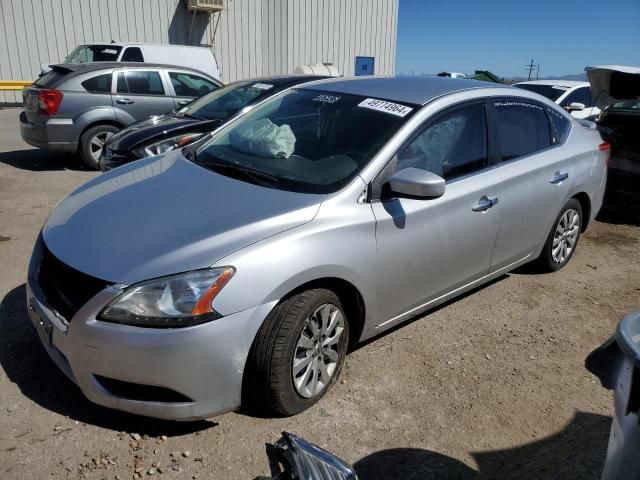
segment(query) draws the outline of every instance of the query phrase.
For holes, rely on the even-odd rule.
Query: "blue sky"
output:
[[[640,0],[399,0],[399,10],[396,73],[437,73],[444,70],[471,73],[477,68],[490,70],[502,76],[526,76],[525,66],[533,58],[535,64],[540,64],[540,77],[582,73],[586,65],[605,64],[623,64],[640,66]]]

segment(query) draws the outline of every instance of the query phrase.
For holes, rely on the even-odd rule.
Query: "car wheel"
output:
[[[581,231],[582,219],[582,209],[580,203],[575,199],[570,199],[564,206],[558,216],[548,236],[542,252],[538,260],[541,267],[546,271],[551,272],[559,270],[567,264],[573,255],[577,246]]]
[[[102,147],[108,139],[120,130],[118,127],[106,124],[102,124],[90,128],[83,133],[80,139],[79,152],[82,159],[88,166],[94,169],[99,169],[99,159],[102,152]]]
[[[345,359],[349,338],[349,326],[340,301],[336,294],[327,289],[313,289],[292,296],[276,306],[265,321],[257,335],[248,362],[245,382],[249,405],[265,408],[273,413],[286,416],[294,415],[309,408],[325,395],[338,377]]]

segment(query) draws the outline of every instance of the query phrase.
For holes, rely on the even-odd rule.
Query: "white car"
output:
[[[69,64],[104,62],[134,62],[164,64],[174,65],[199,70],[220,81],[220,72],[214,54],[209,47],[159,44],[102,42],[103,43],[80,44],[60,63]],[[47,73],[51,69],[49,65],[41,65],[41,74]]]
[[[573,117],[581,119],[591,119],[596,117],[600,113],[600,109],[596,106],[591,94],[590,82],[561,80],[537,80],[517,83],[513,86],[537,93],[549,99],[559,105],[571,114]]]

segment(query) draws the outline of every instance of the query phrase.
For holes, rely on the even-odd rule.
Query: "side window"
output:
[[[496,101],[495,105],[499,142],[502,155],[501,161],[507,161],[522,156],[530,154],[549,147],[552,143],[549,120],[543,107],[532,103],[518,100],[510,100],[508,101]]]
[[[165,94],[160,75],[158,71],[128,71],[118,73],[117,88],[117,93],[125,93],[147,95],[163,95]]]
[[[136,47],[128,47],[123,54],[120,61],[125,62],[145,62],[140,48]]]
[[[488,164],[487,141],[487,132],[485,108],[483,104],[476,104],[459,108],[445,114],[433,122],[398,153],[396,171],[411,167],[419,168],[430,171],[448,179],[468,174],[485,168]]]
[[[584,104],[586,108],[593,106],[592,103],[591,92],[589,87],[583,87],[577,89],[570,93],[564,101],[562,106],[567,106],[570,104],[575,102]]]
[[[112,73],[106,74],[98,75],[81,82],[82,87],[86,90],[91,93],[110,93],[111,91]]]
[[[565,140],[568,135],[570,128],[571,123],[566,117],[556,110],[551,108],[547,108],[547,112],[551,122],[553,133],[553,144],[561,143]]]
[[[169,76],[171,80],[176,96],[199,97],[209,93],[218,88],[218,85],[198,75],[184,73],[182,72],[169,72]]]

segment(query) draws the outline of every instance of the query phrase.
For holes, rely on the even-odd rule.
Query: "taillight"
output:
[[[45,115],[53,115],[57,112],[60,105],[63,97],[63,93],[61,91],[53,89],[39,89],[38,92],[38,106],[39,112]]]
[[[605,152],[606,156],[605,155],[604,162],[605,166],[608,166],[609,161],[611,152],[611,147],[610,143],[606,142],[604,142],[599,145],[599,149],[601,152]]]

